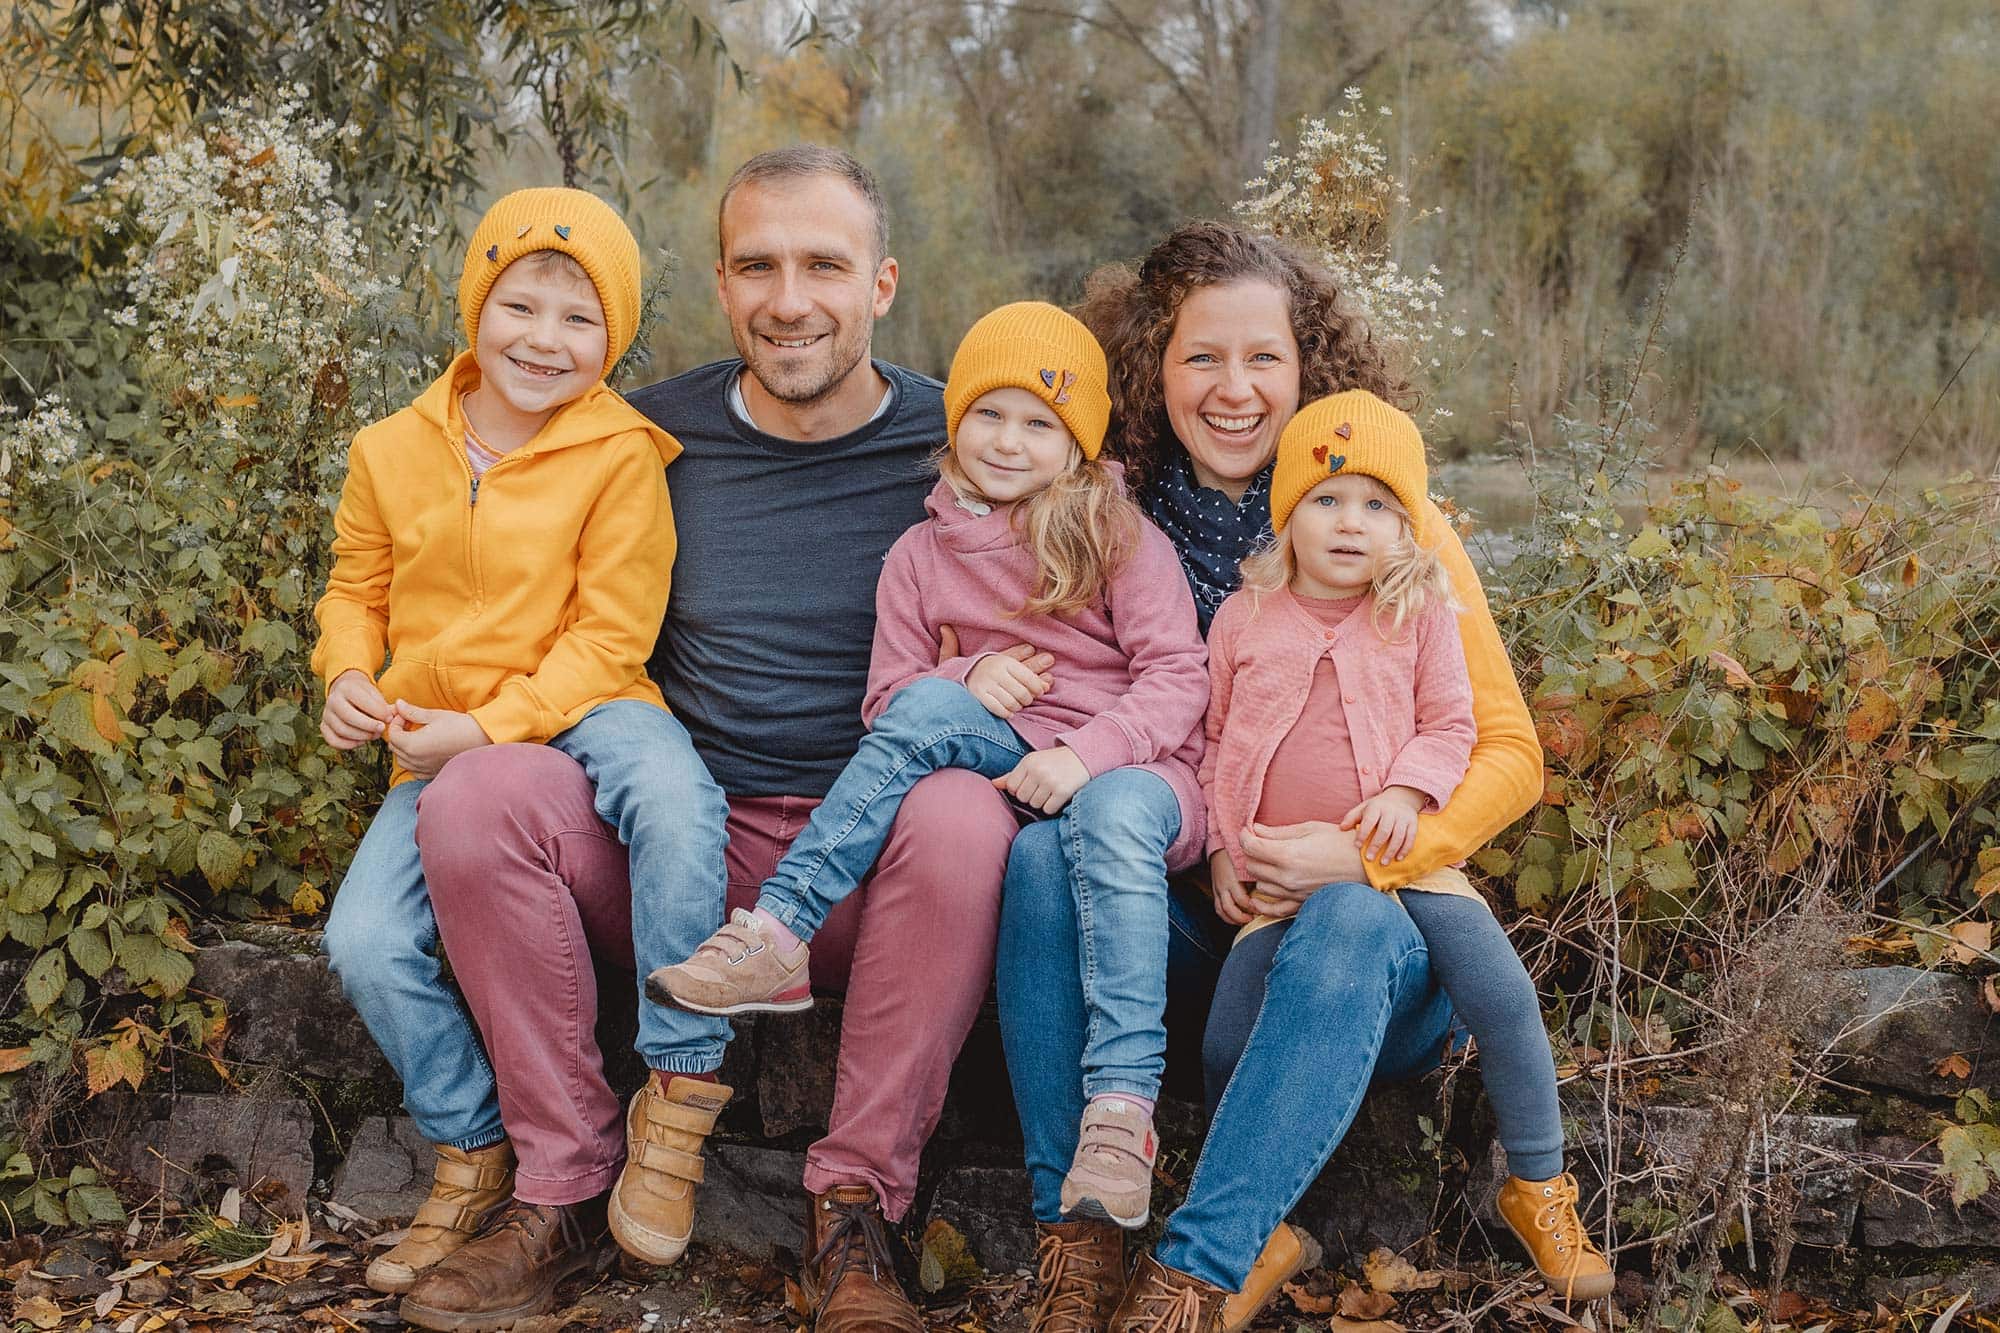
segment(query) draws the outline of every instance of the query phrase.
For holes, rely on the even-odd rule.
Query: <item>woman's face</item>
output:
[[[1300,405],[1300,353],[1293,333],[1288,299],[1283,289],[1266,281],[1251,279],[1193,290],[1183,301],[1163,358],[1162,377],[1166,412],[1174,434],[1189,455],[1195,477],[1203,485],[1240,499],[1252,477],[1275,455],[1279,436]]]

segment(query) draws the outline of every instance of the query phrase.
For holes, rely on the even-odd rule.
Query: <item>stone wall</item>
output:
[[[199,949],[194,986],[228,1002],[233,1088],[185,1083],[168,1093],[159,1078],[125,1108],[112,1158],[147,1186],[190,1198],[234,1183],[281,1208],[316,1191],[379,1221],[407,1218],[427,1189],[430,1151],[398,1110],[395,1081],[306,933],[261,928]],[[1969,978],[1891,966],[1858,970],[1842,1001],[1821,1015],[1820,1041],[1838,1054],[1836,1103],[1768,1125],[1756,1174],[1775,1173],[1799,1189],[1798,1242],[1839,1254],[1872,1251],[1873,1295],[1898,1294],[1947,1266],[2000,1290],[2000,1205],[1990,1196],[1957,1210],[1935,1173],[1934,1119],[1965,1086],[2000,1086],[2000,1025]],[[1340,1153],[1297,1210],[1336,1260],[1382,1244],[1401,1249],[1423,1240],[1440,1217],[1454,1241],[1478,1250],[1494,1224],[1489,1199],[1504,1173],[1473,1078],[1455,1078],[1446,1109],[1437,1077],[1373,1093]],[[702,1238],[754,1253],[798,1248],[802,1150],[826,1125],[841,1005],[824,999],[810,1013],[742,1022],[722,1075],[737,1091],[714,1143],[699,1216]],[[990,1005],[959,1060],[941,1127],[928,1152],[916,1219],[944,1218],[960,1230],[989,1270],[1029,1266],[1033,1247],[1018,1132]],[[1619,1159],[1645,1167],[1668,1195],[1698,1169],[1712,1111],[1663,1099],[1618,1116]],[[1183,1184],[1203,1127],[1194,1089],[1171,1087],[1161,1110],[1162,1168]],[[620,1091],[636,1087],[644,1071],[629,1049],[634,1016],[620,1004],[599,1029]],[[1580,1163],[1606,1155],[1608,1132],[1587,1080],[1569,1105]],[[1427,1152],[1417,1119],[1449,1124],[1441,1145]],[[1971,1062],[1970,1080],[1938,1072],[1952,1054]],[[629,978],[605,977],[605,996],[631,995]]]

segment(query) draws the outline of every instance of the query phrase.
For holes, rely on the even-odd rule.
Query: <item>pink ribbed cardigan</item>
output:
[[[1159,775],[1171,786],[1182,809],[1181,831],[1168,853],[1169,869],[1181,869],[1202,857],[1206,843],[1205,806],[1196,773],[1202,754],[1209,672],[1191,595],[1176,554],[1166,536],[1141,516],[1137,545],[1097,601],[1072,616],[1018,615],[1037,578],[1033,557],[1011,525],[1009,506],[979,516],[959,506],[952,488],[941,480],[925,503],[932,517],[908,530],[889,551],[878,583],[876,629],[863,717],[871,725],[897,690],[923,676],[963,682],[978,659],[1023,642],[1055,656],[1052,688],[1007,721],[1036,750],[1063,743],[1079,756],[1093,777],[1120,766],[1140,766]],[[939,663],[940,629],[950,624],[958,639],[959,655]]]
[[[1408,786],[1426,795],[1429,809],[1441,809],[1465,775],[1475,736],[1471,692],[1456,614],[1435,603],[1386,641],[1375,625],[1373,596],[1368,597],[1331,630],[1298,604],[1287,588],[1270,593],[1236,592],[1219,607],[1209,635],[1211,694],[1205,729],[1207,743],[1198,775],[1209,804],[1208,851],[1226,847],[1239,870],[1244,860],[1239,837],[1257,810],[1271,756],[1305,709],[1319,658],[1333,655],[1363,798],[1371,798],[1390,785]],[[1329,812],[1329,821],[1347,812]]]

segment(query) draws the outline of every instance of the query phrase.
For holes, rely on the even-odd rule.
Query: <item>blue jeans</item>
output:
[[[687,959],[724,921],[728,801],[694,748],[683,725],[664,709],[640,700],[614,700],[598,706],[547,744],[579,762],[594,787],[596,812],[628,848],[638,1031],[635,1048],[650,1068],[673,1073],[707,1073],[719,1068],[732,1031],[727,1020],[650,1002],[642,987],[650,971]]]
[[[1181,830],[1179,803],[1166,780],[1141,768],[1112,769],[1085,782],[1056,818],[1034,822],[1016,838],[1047,843],[1063,867],[1062,884],[1078,928],[1063,940],[1061,963],[1083,1006],[1081,1064],[1085,1095],[1120,1092],[1156,1098],[1163,1064],[1167,935],[1165,856]],[[904,794],[922,777],[943,767],[966,768],[990,778],[1009,772],[1032,748],[958,684],[927,677],[896,693],[760,894],[760,905],[807,939],[832,907],[850,892],[875,863]]]
[[[425,781],[410,781],[392,788],[366,834],[332,903],[322,945],[345,992],[403,1084],[405,1107],[427,1140],[462,1148],[485,1146],[504,1137],[494,1078],[475,1029],[456,991],[442,979],[439,938],[415,838],[417,806]],[[640,982],[650,969],[686,957],[721,923],[727,804],[678,722],[662,709],[640,701],[613,701],[595,709],[549,744],[578,760],[596,784],[596,810],[631,849],[634,948]],[[725,1021],[645,1003],[642,992],[635,1001],[641,1019],[637,1049],[651,1067],[685,1074],[718,1068],[730,1029]]]
[[[1435,1065],[1447,1034],[1450,1006],[1430,973],[1423,937],[1397,901],[1364,884],[1333,884],[1309,898],[1285,933],[1272,961],[1261,1009],[1217,1108],[1185,1201],[1169,1218],[1155,1255],[1161,1263],[1232,1291],[1239,1289],[1272,1230],[1294,1207],[1343,1139],[1371,1082],[1411,1077]],[[1046,936],[1077,929],[1049,863],[1017,840],[1006,883],[998,973],[1003,1037],[1023,1126],[1038,1220],[1058,1221],[1057,1188],[1075,1146],[1081,1101],[1063,1092],[1081,1044],[1074,984],[1047,963]]]
[[[421,1133],[430,1141],[468,1150],[493,1144],[505,1137],[493,1074],[474,1026],[455,990],[442,980],[438,929],[425,884],[415,837],[418,799],[427,782],[411,781],[392,787],[364,836],[333,901],[321,944],[347,996],[403,1084],[404,1105]]]
[[[904,797],[920,779],[943,768],[964,768],[990,778],[1009,772],[1033,749],[1009,725],[982,706],[963,685],[937,678],[920,678],[896,692],[760,892],[758,904],[804,940],[810,940],[833,907],[854,891],[879,857]]]

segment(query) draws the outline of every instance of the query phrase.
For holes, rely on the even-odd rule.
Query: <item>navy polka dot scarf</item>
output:
[[[1205,487],[1194,478],[1186,451],[1175,447],[1166,463],[1134,497],[1157,526],[1168,536],[1176,549],[1195,600],[1200,629],[1205,634],[1220,603],[1241,585],[1240,562],[1271,533],[1270,489],[1275,460],[1256,473],[1239,502],[1232,502],[1225,493]]]

